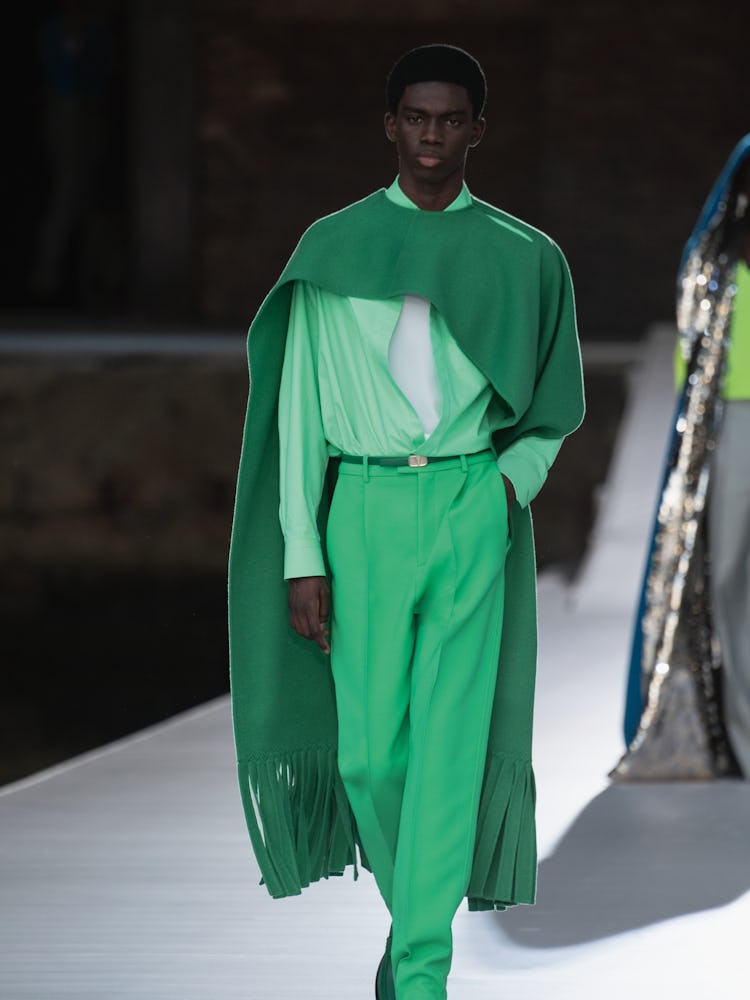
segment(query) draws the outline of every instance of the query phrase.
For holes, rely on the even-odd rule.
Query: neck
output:
[[[464,178],[462,172],[437,184],[420,181],[408,176],[399,175],[399,185],[404,193],[421,209],[425,211],[442,211],[456,199],[461,192]]]

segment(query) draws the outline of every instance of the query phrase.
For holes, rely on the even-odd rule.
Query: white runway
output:
[[[539,804],[540,867],[538,904],[502,914],[458,914],[455,924],[456,953],[448,991],[451,1000],[746,1000],[750,988],[744,977],[744,947],[750,926],[750,783],[732,782],[610,786],[606,774],[621,753],[620,726],[630,628],[671,406],[670,359],[673,332],[655,330],[640,366],[586,566],[573,587],[550,574],[540,580],[540,652],[535,751]],[[259,883],[236,791],[228,702],[224,698],[164,725],[0,791],[0,1000],[371,1000],[373,976],[387,930],[386,916],[368,873],[316,885],[297,898],[273,902]]]

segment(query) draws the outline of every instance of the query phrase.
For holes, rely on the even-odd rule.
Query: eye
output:
[[[422,116],[412,113],[406,115],[406,119],[407,123],[413,125],[420,124],[422,120]]]
[[[455,118],[450,118],[447,120],[447,124],[452,127],[460,127],[462,124],[462,120]]]

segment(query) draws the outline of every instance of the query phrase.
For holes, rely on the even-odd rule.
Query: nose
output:
[[[438,144],[442,141],[442,137],[439,120],[435,118],[425,118],[421,138],[421,142],[432,145]]]

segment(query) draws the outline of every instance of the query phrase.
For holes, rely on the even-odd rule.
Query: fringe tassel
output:
[[[354,864],[354,878],[358,876],[355,825],[336,764],[335,748],[314,748],[238,762],[241,796],[251,840],[264,883],[273,898],[299,894],[310,883],[332,875],[341,875],[349,864]]]
[[[488,760],[479,812],[473,867],[467,896],[470,910],[501,910],[520,903],[532,904],[535,900],[537,862],[535,816],[535,784],[531,761],[493,753]]]
[[[335,748],[315,748],[239,762],[240,789],[249,833],[264,883],[273,898],[299,894],[303,888],[320,879],[342,874],[348,865],[354,865],[354,878],[358,878],[356,827],[337,768]],[[479,813],[471,880],[467,894],[469,910],[501,910],[519,903],[534,903],[536,884],[535,782],[530,761],[493,753],[488,761]],[[367,862],[360,849],[360,862],[367,868]]]

